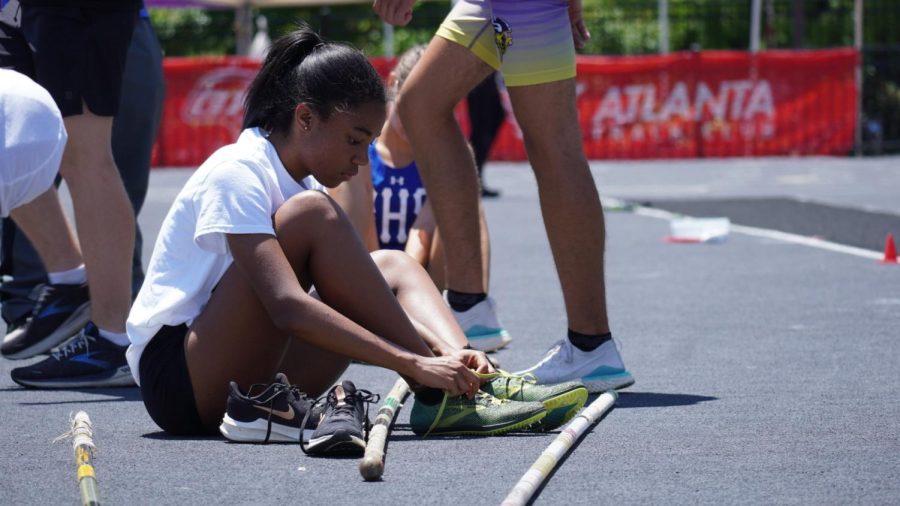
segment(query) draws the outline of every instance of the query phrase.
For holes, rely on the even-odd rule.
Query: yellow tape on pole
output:
[[[614,390],[602,394],[573,419],[544,451],[515,485],[502,503],[502,506],[518,506],[527,504],[542,483],[549,476],[560,460],[572,447],[584,432],[615,404],[618,395]]]
[[[77,477],[83,506],[95,506],[100,505],[97,481],[92,463],[93,452],[95,448],[93,441],[92,422],[85,411],[78,411],[72,421],[71,434],[73,438],[73,446],[77,468]]]

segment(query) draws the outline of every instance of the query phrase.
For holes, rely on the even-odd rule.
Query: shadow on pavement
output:
[[[129,401],[141,401],[142,397],[139,389],[134,387],[120,388],[100,388],[78,389],[28,389],[11,387],[13,388],[8,388],[0,389],[0,391],[11,391],[28,392],[46,394],[50,394],[54,392],[65,392],[67,393],[76,392],[84,394],[92,394],[105,397],[92,399],[52,400],[36,402],[20,402],[19,404],[24,406],[47,405],[72,404],[84,404]]]
[[[155,440],[176,441],[217,441],[228,442],[223,436],[219,435],[197,436],[179,436],[170,434],[160,430],[160,431],[143,434],[141,437],[145,439]]]
[[[592,432],[597,425],[611,413],[618,409],[627,408],[637,408],[683,406],[691,405],[707,401],[717,400],[716,397],[685,394],[680,394],[645,392],[619,392],[619,396],[613,408],[605,413],[585,430],[558,461],[556,465],[548,472],[545,478],[538,486],[528,503],[529,505],[534,503],[559,468],[563,466],[571,454],[575,451],[586,436]],[[587,404],[593,402],[600,394],[594,394],[589,397]]]
[[[414,434],[409,424],[393,424],[389,438],[392,441],[405,441],[441,440],[478,439],[482,439],[487,436],[447,435],[432,434],[426,437]],[[501,437],[507,438],[514,437],[532,437],[545,435],[547,432],[517,430],[504,433]],[[396,431],[403,431],[399,435]]]
[[[660,407],[683,406],[696,404],[703,402],[717,400],[717,397],[686,394],[657,393],[651,392],[620,392],[618,400],[615,405],[615,408],[637,408]],[[591,396],[593,397],[587,402],[591,402],[596,396]]]

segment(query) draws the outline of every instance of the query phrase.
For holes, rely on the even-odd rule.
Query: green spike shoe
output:
[[[527,428],[537,423],[547,415],[547,411],[541,402],[522,402],[505,399],[499,399],[487,393],[479,391],[472,400],[465,396],[449,397],[445,391],[442,401],[433,405],[426,404],[417,398],[410,414],[410,425],[414,433],[424,436],[433,435],[463,435],[490,436],[502,434],[514,430]]]
[[[481,390],[499,399],[526,402],[542,402],[548,413],[534,429],[547,431],[552,430],[564,424],[574,417],[586,402],[589,394],[587,387],[583,383],[575,381],[544,385],[538,384],[536,378],[532,375],[528,374],[520,376],[498,369],[496,373],[478,374],[484,379],[490,380],[481,386]]]

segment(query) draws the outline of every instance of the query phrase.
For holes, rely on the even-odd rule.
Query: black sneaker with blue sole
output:
[[[87,284],[46,284],[40,286],[40,293],[30,319],[17,333],[8,333],[0,346],[0,352],[7,359],[27,359],[46,352],[66,341],[77,333],[88,323],[90,316],[90,302]]]
[[[127,346],[119,346],[100,336],[96,326],[89,322],[74,338],[56,351],[52,352],[49,358],[31,365],[11,370],[11,378],[20,385],[32,388],[55,389],[134,386],[135,383],[125,357]]]

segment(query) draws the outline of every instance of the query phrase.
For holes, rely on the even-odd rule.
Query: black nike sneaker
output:
[[[40,293],[29,321],[16,334],[10,333],[3,340],[0,351],[4,357],[11,359],[26,359],[48,351],[75,335],[87,324],[90,318],[90,302],[87,284],[46,284],[40,286]]]
[[[368,417],[368,404],[379,401],[380,396],[363,389],[357,389],[351,381],[344,380],[340,385],[336,385],[317,401],[317,405],[324,403],[322,419],[311,436],[308,445],[300,445],[304,452],[313,455],[360,455],[364,453],[370,423]]]
[[[271,384],[254,384],[244,394],[235,382],[230,382],[226,411],[219,429],[222,435],[231,441],[252,443],[287,442],[298,443],[301,439],[301,425],[314,402],[296,386],[290,384],[284,373],[278,373]],[[308,417],[304,439],[308,439],[319,417]]]
[[[99,387],[122,387],[135,385],[125,354],[128,346],[120,346],[100,336],[97,327],[90,321],[75,337],[44,360],[25,367],[16,368],[11,371],[11,378],[18,384],[27,387],[53,389]]]

